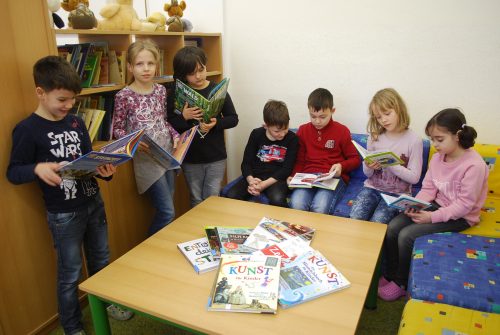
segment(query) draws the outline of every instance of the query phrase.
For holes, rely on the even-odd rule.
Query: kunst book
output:
[[[277,309],[280,271],[280,257],[260,255],[222,255],[216,278],[209,299],[207,310],[212,311],[247,312],[254,313],[268,313],[275,314]]]
[[[313,237],[315,230],[305,226],[282,221],[266,217],[264,217],[250,234],[244,243],[245,246],[252,248],[256,250],[260,250],[272,245],[280,243],[293,238],[298,237],[303,240],[307,244],[309,244]]]
[[[193,267],[198,274],[199,274],[216,269],[219,264],[219,260],[213,258],[207,237],[197,239],[177,244],[178,249],[179,249]]]
[[[350,283],[318,250],[312,250],[298,257],[293,261],[283,266],[280,273],[280,280],[279,303],[284,308],[288,308],[333,292],[349,287]]]

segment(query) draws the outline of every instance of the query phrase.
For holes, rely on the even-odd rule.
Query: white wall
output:
[[[332,91],[337,111],[334,118],[348,126],[354,132],[365,132],[368,104],[375,91],[385,87],[395,87],[407,102],[412,119],[411,127],[424,137],[423,128],[430,117],[445,107],[460,106],[467,117],[468,123],[477,129],[479,142],[500,143],[497,128],[500,124],[500,3],[496,0],[425,0],[415,1],[381,0],[362,0],[352,1],[330,0],[303,1],[293,0],[266,1],[262,10],[257,10],[254,1],[224,1],[224,42],[226,46],[226,72],[231,78],[230,92],[240,117],[240,125],[229,134],[229,178],[238,175],[242,153],[250,130],[262,123],[262,107],[269,98],[284,100],[288,105],[291,115],[291,125],[296,126],[308,120],[306,101],[309,93],[317,87],[325,87]]]

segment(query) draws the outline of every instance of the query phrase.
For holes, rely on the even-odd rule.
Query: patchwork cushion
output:
[[[487,312],[500,313],[500,239],[454,233],[441,233],[428,235],[417,238],[414,245],[408,288],[408,292],[412,298],[448,304]]]
[[[405,306],[400,325],[398,335],[432,335],[436,334],[449,335],[455,335],[462,334],[473,335],[492,334],[497,333],[500,329],[500,314],[487,313],[439,303],[428,302],[417,299],[410,299]]]

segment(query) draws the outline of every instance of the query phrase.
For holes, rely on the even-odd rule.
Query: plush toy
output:
[[[133,0],[115,0],[115,3],[107,4],[100,10],[100,14],[104,19],[99,21],[97,28],[99,30],[125,30],[136,31],[141,30],[142,24],[138,17],[137,13],[133,7]]]
[[[63,9],[69,12],[68,19],[68,26],[74,29],[91,29],[97,27],[97,21],[95,17],[93,12],[89,8],[89,0],[64,0],[60,3]]]
[[[64,22],[61,18],[56,12],[60,9],[61,6],[59,0],[47,0],[49,12],[49,18],[51,21],[51,26],[54,24],[56,27],[60,29],[64,27]]]
[[[147,17],[145,22],[142,22],[142,26],[141,30],[144,31],[165,31],[166,29],[166,23],[167,19],[166,18],[162,13],[158,12],[153,12]]]
[[[180,3],[176,0],[171,0],[171,4],[166,3],[164,6],[164,9],[167,13],[169,17],[167,21],[168,29],[169,32],[184,32],[183,24],[181,18],[186,7],[185,1],[180,1]]]

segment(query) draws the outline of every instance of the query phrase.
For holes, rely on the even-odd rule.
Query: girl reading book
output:
[[[367,129],[369,136],[367,144],[368,151],[391,151],[404,163],[383,167],[380,162],[364,160],[363,165],[363,170],[367,178],[362,189],[355,199],[350,216],[351,218],[376,222],[387,223],[398,214],[400,210],[390,207],[383,199],[380,192],[389,193],[394,195],[411,194],[411,185],[417,183],[421,175],[423,143],[421,138],[409,129],[410,118],[405,103],[397,91],[391,88],[386,88],[377,92],[372,99],[369,106],[369,118]]]
[[[113,134],[115,138],[120,138],[134,131],[144,128],[146,133],[166,151],[171,152],[176,145],[179,135],[171,125],[167,122],[165,106],[166,102],[166,91],[164,86],[154,83],[153,81],[160,56],[157,46],[150,40],[138,40],[129,46],[127,53],[127,67],[132,76],[131,80],[128,85],[116,94],[113,118]],[[176,174],[175,169],[167,169],[161,165],[150,156],[141,150],[148,150],[147,145],[141,142],[133,160],[135,176],[139,194],[148,193],[153,203],[156,212],[148,232],[151,236],[169,223],[175,218],[175,212],[173,200]]]
[[[417,199],[433,203],[433,208],[424,210],[408,209],[390,221],[385,239],[387,268],[384,275],[379,282],[378,294],[384,300],[391,301],[405,295],[405,290],[407,283],[413,245],[416,238],[424,235],[442,232],[459,232],[479,222],[480,210],[485,200],[487,192],[488,167],[479,154],[472,148],[477,134],[473,127],[467,125],[465,117],[458,109],[445,109],[436,114],[427,124],[426,131],[438,153],[433,155],[420,192],[416,195]]]
[[[225,173],[227,156],[224,135],[224,130],[235,127],[238,123],[238,117],[229,93],[227,93],[220,113],[210,119],[208,123],[203,121],[203,112],[200,108],[186,104],[179,109],[175,108],[175,87],[173,94],[169,94],[167,106],[168,110],[168,119],[177,131],[182,132],[198,124],[198,131],[184,159],[182,167],[190,193],[191,207],[195,206],[210,196],[219,194],[221,183]],[[206,99],[217,83],[207,80],[207,57],[202,48],[188,46],[179,50],[174,57],[173,63],[174,79],[183,82]]]

